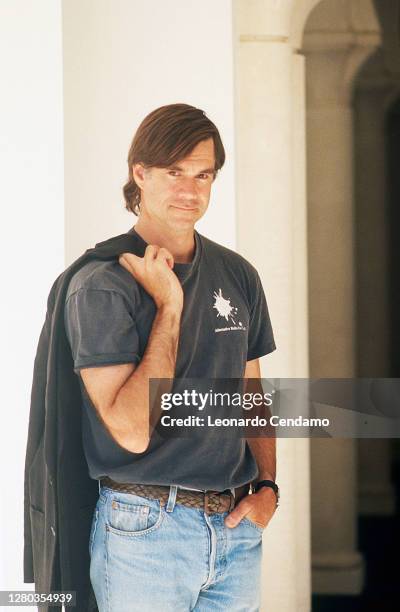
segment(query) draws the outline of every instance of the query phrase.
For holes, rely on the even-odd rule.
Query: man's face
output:
[[[188,156],[167,168],[154,167],[145,169],[138,163],[133,168],[135,181],[141,189],[141,216],[164,225],[168,225],[173,231],[190,229],[203,216],[207,209],[210,197],[211,187],[214,177],[215,159],[213,138],[209,138],[197,144]]]

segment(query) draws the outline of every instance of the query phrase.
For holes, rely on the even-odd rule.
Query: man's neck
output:
[[[186,232],[174,233],[168,232],[167,228],[157,228],[154,223],[150,225],[142,222],[140,217],[134,227],[136,232],[149,244],[154,244],[167,249],[173,255],[175,263],[190,263],[193,259],[195,251],[195,241],[193,228]]]

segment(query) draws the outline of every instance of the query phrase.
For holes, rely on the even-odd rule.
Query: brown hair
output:
[[[178,103],[159,107],[146,116],[136,131],[128,153],[129,178],[123,188],[123,192],[126,204],[126,209],[138,215],[140,208],[141,193],[133,178],[132,166],[139,162],[145,167],[167,167],[182,159],[189,154],[198,143],[212,137],[214,142],[215,166],[214,179],[225,162],[225,152],[220,135],[216,126],[207,117],[204,111],[186,104]]]

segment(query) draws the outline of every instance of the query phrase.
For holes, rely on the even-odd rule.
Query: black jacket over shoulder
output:
[[[55,281],[48,297],[46,317],[39,339],[34,365],[25,467],[24,494],[24,582],[29,583],[35,582],[35,591],[48,592],[57,590],[76,591],[76,612],[96,611],[97,607],[90,582],[89,573],[90,561],[88,547],[92,517],[98,497],[98,483],[89,477],[87,463],[84,455],[81,431],[82,401],[79,380],[73,369],[73,360],[64,325],[64,307],[67,289],[71,278],[76,271],[92,259],[110,260],[118,257],[122,252],[137,252],[137,246],[133,237],[128,234],[121,234],[98,244],[87,251],[67,268]],[[62,609],[49,604],[41,609],[50,612]]]

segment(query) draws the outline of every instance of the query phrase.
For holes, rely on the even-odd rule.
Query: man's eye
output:
[[[169,172],[168,170],[168,174],[172,176],[177,176],[179,175],[177,171],[170,170]]]
[[[209,178],[209,174],[205,173],[201,173],[199,176],[198,174],[199,178],[203,179],[207,179]]]

